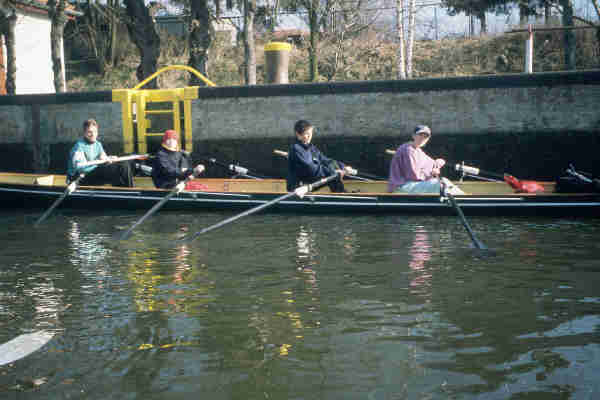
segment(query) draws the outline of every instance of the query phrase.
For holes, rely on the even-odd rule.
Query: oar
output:
[[[472,241],[476,248],[483,250],[487,248],[482,242],[478,240],[465,217],[461,209],[458,205],[453,195],[449,191],[446,185],[442,179],[440,179],[440,183],[442,186],[442,192],[443,196],[447,197],[450,205],[454,208],[461,221],[463,225],[467,231]]]
[[[542,183],[529,180],[521,180],[509,174],[499,174],[482,170],[478,168],[465,165],[464,162],[455,165],[455,170],[462,172],[463,176],[468,176],[478,178],[479,173],[499,178],[510,186],[518,193],[531,193],[544,192],[545,189]],[[489,179],[482,178],[485,180],[491,180]]]
[[[149,154],[144,154],[142,155],[131,155],[112,158],[101,159],[90,161],[81,162],[77,165],[79,169],[80,168],[86,167],[94,165],[98,165],[107,163],[111,162],[112,163],[133,160],[143,160],[149,158]]]
[[[34,227],[38,227],[40,223],[44,221],[59,204],[70,194],[76,190],[78,186],[80,181],[84,178],[85,174],[81,173],[75,180],[68,185],[66,189],[63,193],[39,219],[35,222]],[[89,161],[83,162],[78,164],[78,167],[85,167],[95,165],[99,165],[104,164],[110,162],[119,162],[138,159],[146,159],[150,156],[147,154],[142,155],[132,155],[107,159]]]
[[[358,172],[358,170],[354,169],[353,170],[350,174],[346,175],[344,175],[350,179],[351,179],[363,181],[369,181],[372,179],[380,180],[384,180],[383,178],[377,177],[361,172],[359,173],[365,177],[359,176],[357,176]],[[288,152],[283,151],[279,150],[274,150],[273,153],[282,157],[287,158],[288,156]],[[368,176],[366,175],[368,175],[376,178],[368,178]]]
[[[209,162],[224,168],[238,175],[246,178],[259,180],[262,179],[271,179],[268,177],[253,173],[250,174],[248,169],[238,165],[230,164],[224,164],[219,162],[214,158],[209,158],[208,160]]]
[[[34,224],[34,228],[37,228],[52,212],[67,196],[77,189],[79,183],[86,175],[82,173],[73,181],[68,185],[66,189],[57,200],[54,201],[54,202]]]
[[[481,170],[477,168],[468,166],[463,163],[455,164],[455,170],[461,172],[463,177],[466,176],[481,180],[493,182],[506,182],[505,175],[498,174]],[[391,149],[386,149],[385,152],[388,155],[395,155],[396,151]],[[500,179],[492,179],[480,176],[479,177],[479,173],[481,173],[495,177]],[[516,178],[512,177],[517,181]]]
[[[52,332],[42,330],[36,332],[19,335],[15,338],[7,342],[0,345],[0,366],[12,363],[27,356],[32,353],[38,350],[51,340],[54,335]]]
[[[137,221],[129,228],[121,234],[117,236],[119,240],[123,240],[129,237],[134,229],[142,223],[157,211],[168,201],[175,195],[183,191],[186,185],[190,180],[194,178],[194,173],[184,180],[180,182],[164,197],[157,203],[143,216]]]
[[[272,200],[268,202],[231,217],[224,220],[218,223],[203,229],[188,237],[183,237],[181,240],[186,242],[195,240],[198,236],[218,228],[235,221],[241,218],[255,213],[278,203],[288,198],[295,196],[302,198],[309,192],[320,187],[337,178],[338,174],[336,174],[321,179],[313,183],[299,187],[293,191]]]

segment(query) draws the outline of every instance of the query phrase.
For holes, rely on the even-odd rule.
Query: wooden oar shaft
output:
[[[375,175],[374,175],[362,172],[359,173],[358,170],[353,170],[357,173],[363,176],[355,175],[345,175],[350,179],[354,179],[363,181],[376,180],[384,180],[386,179]],[[289,153],[281,150],[274,150],[273,153],[282,157],[287,158]]]
[[[60,203],[70,194],[77,189],[79,182],[84,178],[85,174],[80,174],[74,181],[69,184],[65,190],[59,197],[44,213],[35,223],[34,226],[36,229],[42,221],[43,222]]]
[[[119,240],[123,240],[129,237],[135,228],[141,224],[152,215],[157,211],[168,201],[175,195],[179,193],[184,189],[187,182],[193,178],[193,174],[187,178],[183,181],[179,183],[164,197],[157,203],[141,218],[119,236]]]
[[[442,181],[442,189],[443,195],[447,197],[450,205],[453,207],[460,219],[463,225],[467,231],[474,245],[479,249],[488,249],[482,242],[478,240],[465,217],[461,209],[458,205],[453,195],[449,191]]]
[[[270,201],[261,205],[248,210],[240,214],[233,216],[222,221],[218,223],[203,229],[195,233],[189,238],[183,238],[187,241],[192,241],[201,235],[210,231],[214,230],[227,224],[235,221],[241,218],[257,212],[262,210],[281,201],[291,197],[295,195],[295,192],[291,192]]]
[[[311,184],[302,186],[293,191],[269,201],[265,203],[224,220],[218,223],[205,228],[188,237],[185,237],[180,240],[188,242],[195,240],[198,236],[221,227],[237,220],[243,217],[253,214],[282,201],[286,199],[297,195],[301,198],[307,193],[337,178],[338,174],[334,174]]]
[[[79,163],[78,166],[80,168],[86,167],[94,165],[99,165],[111,162],[121,162],[125,161],[134,160],[146,159],[150,156],[147,154],[142,155],[133,155],[118,157],[111,159],[106,159],[87,161]]]

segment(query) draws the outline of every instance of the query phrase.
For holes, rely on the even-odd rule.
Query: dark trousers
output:
[[[123,187],[133,187],[133,179],[131,163],[127,161],[110,164],[103,164],[98,166],[92,171],[85,175],[85,176],[79,183],[80,185],[89,186],[99,186],[107,184],[111,184],[112,186]],[[77,177],[69,177],[69,181],[73,181]]]
[[[336,179],[328,183],[328,185],[331,191],[337,193],[341,193],[346,192],[344,185],[342,181],[338,176]]]

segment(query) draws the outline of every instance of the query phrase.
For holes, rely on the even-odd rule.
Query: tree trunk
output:
[[[209,50],[212,40],[213,34],[212,29],[212,25],[210,21],[210,12],[207,4],[207,0],[191,0],[191,15],[189,41],[190,54],[189,58],[188,65],[204,75],[207,76],[207,66],[209,54]],[[191,74],[189,82],[189,86],[204,86],[205,83],[195,75]]]
[[[6,56],[7,69],[6,74],[6,91],[8,95],[16,95],[16,45],[15,32],[17,17],[15,14],[6,17],[7,21],[5,35],[5,44],[7,53]]]
[[[141,62],[136,71],[137,77],[140,82],[149,76],[156,72],[160,53],[160,38],[156,31],[153,19],[150,15],[148,8],[145,7],[143,0],[124,0],[129,18],[127,25],[130,37],[138,49],[141,57]],[[147,84],[146,88],[154,89],[157,88],[157,82],[155,78]]]
[[[600,24],[598,25],[597,26],[596,32],[597,46],[597,52],[599,60],[599,66],[600,64]],[[599,0],[592,0],[592,4],[596,12],[598,18],[600,19],[600,4]]]
[[[576,44],[574,31],[569,29],[570,30],[565,30],[563,35],[564,41],[565,67],[568,70],[576,70],[576,59],[575,55],[576,51]],[[572,5],[571,0],[559,0],[561,5],[563,9],[563,14],[562,19],[564,27],[571,27],[574,25],[573,16],[573,9]]]
[[[63,77],[63,70],[62,43],[64,27],[66,20],[64,11],[65,7],[65,0],[52,0],[48,0],[47,4],[48,8],[48,13],[51,20],[51,33],[50,37],[51,43],[51,55],[54,78],[53,82],[56,93],[66,92],[65,83]]]
[[[519,4],[519,19],[520,25],[527,25],[528,21],[529,12],[527,6],[523,5],[524,4]]]
[[[409,19],[408,36],[408,40],[406,52],[406,71],[408,79],[413,77],[413,72],[412,63],[414,42],[415,30],[415,24],[416,4],[415,0],[409,0]]]
[[[401,80],[406,79],[405,58],[404,20],[404,0],[396,0],[396,6],[397,28],[398,43],[397,54],[397,78]]]
[[[545,3],[544,6],[544,17],[545,23],[546,25],[550,25],[551,21],[551,5],[547,3]]]
[[[600,66],[600,25],[598,25],[596,31],[596,43],[597,47],[598,63]]]
[[[6,72],[4,66],[4,56],[2,47],[4,42],[4,29],[3,27],[4,23],[3,18],[5,17],[0,16],[0,95],[6,95]]]
[[[244,38],[245,60],[245,80],[247,85],[256,85],[256,55],[255,44],[254,25],[254,21],[256,10],[256,0],[244,0]]]
[[[479,19],[480,23],[480,35],[488,34],[487,33],[487,24],[485,11],[479,11],[477,14],[477,18]]]
[[[108,56],[107,63],[113,67],[116,67],[118,63],[117,56],[117,46],[118,40],[117,36],[118,30],[118,19],[116,15],[119,9],[117,0],[108,0],[107,5],[109,9],[109,27],[110,31],[109,44],[109,52]]]
[[[310,82],[316,82],[318,78],[318,57],[317,53],[318,29],[318,16],[317,12],[318,10],[319,0],[311,0],[311,5],[309,11],[310,39],[309,57],[310,59]]]

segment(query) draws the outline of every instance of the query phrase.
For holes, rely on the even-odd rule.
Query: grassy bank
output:
[[[434,77],[467,76],[486,74],[518,73],[523,71],[526,33],[429,41],[416,41],[414,50],[413,76],[417,78]],[[333,38],[322,40],[319,49],[319,81],[387,80],[397,78],[396,54],[397,48],[395,43],[379,40],[373,31],[340,43]],[[122,40],[121,54],[127,54],[103,76],[95,73],[92,65],[78,60],[69,60],[67,71],[67,84],[70,91],[84,91],[107,90],[115,88],[131,88],[138,83],[135,72],[140,60],[135,46],[128,40]],[[243,45],[235,46],[216,39],[211,49],[207,76],[219,86],[243,85]],[[564,70],[561,32],[552,32],[535,34],[534,53],[534,72]],[[593,30],[577,30],[576,35],[578,69],[600,68],[599,46]],[[177,64],[187,64],[188,56],[187,44],[183,39],[161,34],[162,46],[159,67]],[[290,58],[289,78],[291,83],[308,82],[309,59],[307,46],[293,46]],[[188,73],[170,71],[159,76],[159,87],[164,88],[182,87],[187,85]],[[264,83],[264,44],[269,40],[266,38],[257,42],[257,80],[259,84]]]

